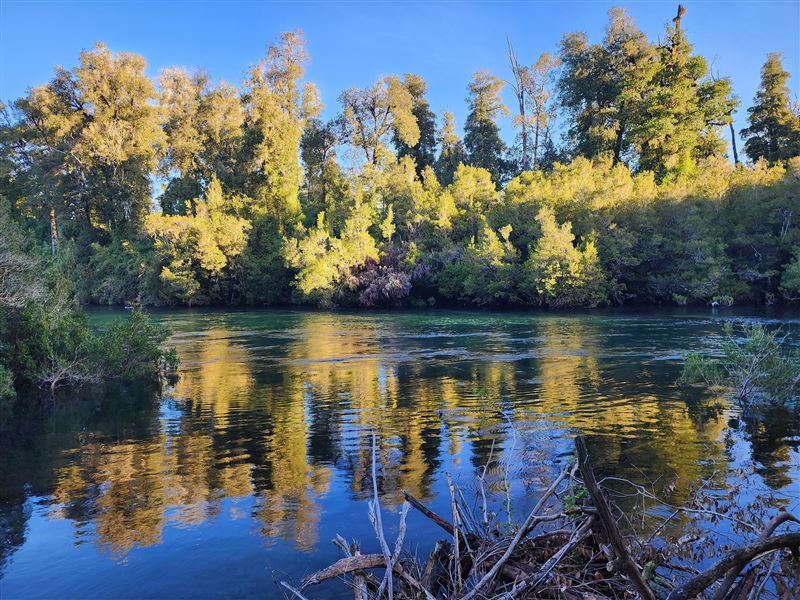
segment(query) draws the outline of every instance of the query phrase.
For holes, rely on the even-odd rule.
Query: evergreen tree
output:
[[[628,159],[635,142],[632,131],[636,119],[642,109],[643,99],[647,96],[656,67],[656,51],[623,8],[612,8],[609,12],[609,21],[602,44],[591,45],[584,33],[567,34],[561,42],[560,58],[564,66],[559,83],[560,104],[567,109],[570,119],[569,138],[577,154],[591,158],[606,153],[612,154],[615,163]]]
[[[435,164],[435,170],[437,178],[442,185],[448,185],[453,182],[454,176],[458,166],[466,161],[466,154],[463,143],[456,132],[455,118],[452,112],[444,112],[440,138],[441,150]]]
[[[270,46],[265,59],[250,70],[243,95],[245,107],[245,133],[242,168],[246,171],[245,193],[254,200],[249,209],[254,217],[269,216],[287,224],[293,223],[301,213],[298,197],[302,174],[298,158],[302,133],[306,118],[315,116],[317,94],[308,86],[301,91],[300,83],[308,57],[302,32],[294,31],[283,34],[277,44]]]
[[[433,166],[436,156],[436,116],[431,110],[425,95],[427,88],[427,84],[420,76],[412,74],[405,74],[402,84],[412,98],[412,112],[419,130],[419,137],[417,143],[413,145],[406,144],[396,130],[393,133],[393,142],[398,158],[409,156],[415,161],[417,174],[420,175],[426,167]]]
[[[305,225],[309,226],[315,223],[320,212],[325,211],[329,221],[337,220],[331,217],[339,212],[338,208],[346,199],[349,189],[347,182],[337,159],[336,148],[341,141],[341,122],[337,119],[325,122],[318,119],[310,119],[307,123],[301,141],[301,158],[305,168],[305,175],[301,199]]]
[[[667,28],[666,41],[658,49],[659,56],[658,67],[638,120],[636,134],[640,168],[653,171],[660,177],[685,175],[694,171],[698,159],[721,153],[722,147],[716,128],[725,121],[730,110],[730,90],[708,81],[709,75],[707,62],[702,56],[694,54],[682,25],[685,8],[679,4],[678,13]]]
[[[500,185],[505,181],[509,169],[505,158],[506,146],[500,137],[497,119],[501,116],[509,113],[500,96],[503,85],[503,81],[484,70],[476,72],[468,87],[469,95],[467,99],[469,106],[469,113],[466,121],[464,143],[469,164],[489,171],[495,184]]]
[[[748,118],[749,126],[740,132],[745,139],[744,150],[750,159],[754,161],[763,157],[771,164],[800,154],[800,120],[792,110],[787,82],[789,75],[783,68],[781,54],[771,53],[761,70],[761,83],[755,97],[754,105],[748,109]]]
[[[230,188],[237,187],[238,182],[237,155],[241,146],[244,117],[240,100],[236,89],[224,83],[218,86],[211,85],[207,74],[203,72],[189,73],[177,67],[163,70],[159,80],[162,126],[167,138],[160,168],[162,174],[170,179],[160,199],[162,210],[169,214],[182,214],[188,203],[193,213],[197,210],[190,202],[201,195],[214,177]]]

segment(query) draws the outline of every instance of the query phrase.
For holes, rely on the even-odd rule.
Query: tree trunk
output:
[[[735,165],[739,165],[739,161],[737,149],[735,133],[733,122],[732,119],[729,123],[731,138],[732,149]]]
[[[625,129],[624,128],[624,124],[620,123],[617,133],[614,150],[614,158],[613,163],[617,164],[621,162],[621,154]]]
[[[519,109],[521,121],[521,130],[522,156],[522,166],[523,170],[530,170],[530,164],[528,150],[528,146],[527,125],[525,111],[525,107],[524,92],[521,90],[518,96],[519,104]]]
[[[50,230],[51,252],[54,257],[57,253],[58,241],[58,237],[56,221],[56,215],[54,207],[50,206]]]

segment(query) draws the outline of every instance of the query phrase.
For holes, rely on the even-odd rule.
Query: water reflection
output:
[[[239,313],[181,313],[160,315],[173,326],[182,362],[180,381],[170,390],[121,390],[37,415],[16,415],[15,424],[0,435],[0,567],[13,580],[13,554],[25,544],[31,512],[42,511],[46,523],[69,522],[73,544],[91,543],[107,557],[124,562],[132,549],[171,544],[164,532],[227,519],[247,522],[248,532],[236,535],[258,536],[267,550],[281,540],[292,545],[284,553],[317,551],[325,508],[363,520],[363,505],[356,502],[369,496],[372,434],[378,436],[383,502],[396,506],[404,489],[434,503],[442,501],[441,486],[445,471],[469,477],[493,453],[503,461],[489,474],[492,493],[522,496],[549,475],[553,460],[570,452],[572,434],[584,432],[601,472],[659,485],[676,482],[673,500],[680,501],[700,478],[714,475],[722,485],[729,467],[748,459],[732,451],[731,435],[743,441],[758,462],[765,484],[780,490],[797,481],[798,416],[740,421],[723,400],[677,391],[678,354],[721,329],[721,322],[688,318],[528,315],[430,314],[359,315],[285,312]],[[53,533],[60,545],[70,542],[60,533]]]

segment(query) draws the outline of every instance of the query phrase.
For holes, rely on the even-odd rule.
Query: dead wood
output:
[[[597,516],[601,523],[607,540],[613,548],[616,555],[621,562],[621,568],[634,584],[640,596],[645,600],[655,600],[655,594],[645,581],[638,567],[631,557],[604,495],[597,483],[594,473],[589,462],[589,457],[583,436],[578,436],[575,441],[578,457],[578,463],[584,484],[591,497],[594,506],[598,512]]]
[[[708,588],[732,569],[742,569],[754,559],[768,552],[780,549],[791,549],[796,551],[800,546],[800,532],[794,532],[767,538],[730,552],[725,557],[710,568],[686,582],[675,590],[668,596],[668,600],[689,600]]]

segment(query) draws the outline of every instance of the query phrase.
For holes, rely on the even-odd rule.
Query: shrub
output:
[[[0,364],[0,404],[6,401],[14,399],[16,396],[16,392],[14,388],[14,381],[12,372],[2,364]]]
[[[745,406],[762,399],[774,403],[788,403],[796,400],[798,385],[800,381],[800,352],[790,349],[785,336],[781,336],[780,330],[771,330],[759,323],[743,323],[734,328],[732,323],[726,324],[721,358],[706,358],[696,353],[687,354],[679,383],[705,382],[711,385],[719,384],[724,385],[735,399]]]
[[[95,337],[93,352],[99,373],[105,378],[121,378],[127,381],[137,378],[157,376],[165,372],[173,370],[177,367],[178,359],[174,348],[165,351],[163,345],[170,333],[168,329],[152,322],[148,315],[140,309],[135,309],[127,319],[114,321],[107,330]]]
[[[3,341],[1,360],[16,386],[48,387],[52,390],[64,385],[78,385],[119,378],[129,380],[138,377],[153,377],[174,368],[178,363],[174,349],[167,350],[162,347],[169,334],[167,329],[151,322],[145,313],[136,309],[128,319],[114,321],[104,333],[93,331],[84,312],[74,307],[63,309],[53,309],[44,304],[30,302],[21,309],[13,310],[6,307],[0,314],[0,337]],[[0,390],[4,380],[0,375]]]

